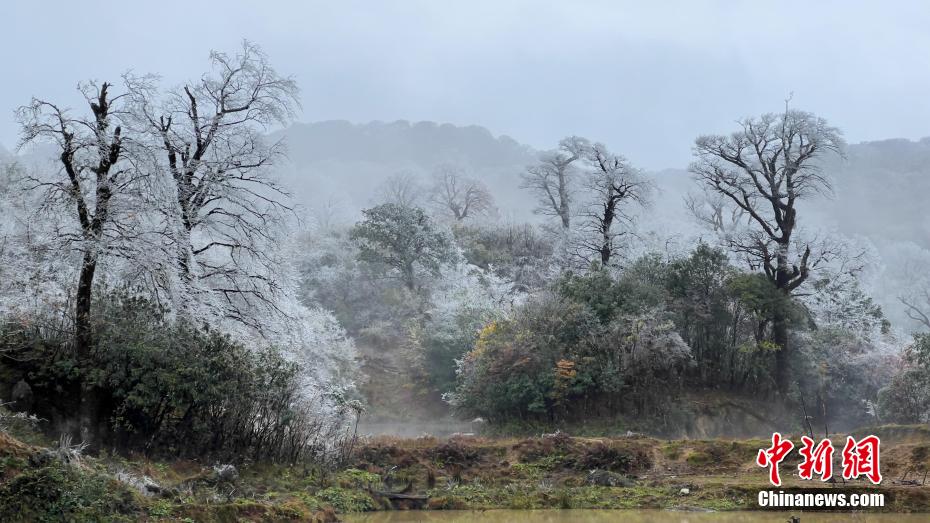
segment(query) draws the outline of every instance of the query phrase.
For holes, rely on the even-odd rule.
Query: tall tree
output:
[[[557,150],[543,153],[538,163],[527,167],[522,175],[522,187],[530,190],[536,195],[538,202],[536,213],[558,217],[564,231],[571,228],[572,207],[577,171],[572,164],[580,159],[589,147],[588,141],[583,138],[572,136],[562,139]]]
[[[407,207],[416,207],[421,205],[425,189],[416,175],[408,170],[402,170],[392,174],[379,185],[377,192],[379,194],[377,203],[393,203]]]
[[[468,177],[459,168],[447,164],[438,166],[433,174],[433,181],[429,199],[440,211],[449,215],[457,222],[461,222],[470,217],[485,214],[493,208],[493,198],[490,192],[482,182]]]
[[[905,314],[912,320],[920,324],[921,328],[930,330],[930,286],[926,286],[916,285],[907,296],[899,296],[898,299],[905,307]]]
[[[120,242],[133,234],[126,217],[132,213],[126,200],[139,176],[135,163],[129,153],[130,147],[123,133],[128,98],[124,95],[112,95],[110,83],[88,83],[79,86],[90,110],[87,116],[72,116],[69,110],[42,99],[34,98],[31,103],[18,109],[17,115],[22,128],[21,147],[37,141],[54,143],[59,169],[56,176],[35,178],[33,188],[45,188],[44,205],[53,206],[61,204],[71,208],[77,232],[60,231],[61,239],[71,246],[76,246],[79,256],[78,278],[74,301],[74,350],[78,361],[86,362],[94,343],[91,317],[95,279],[102,256],[119,251]],[[93,390],[83,387],[80,393],[79,428],[89,443],[94,441],[98,429],[96,397]]]
[[[581,240],[584,247],[595,253],[603,267],[609,267],[617,249],[616,240],[622,234],[620,222],[630,222],[633,217],[629,208],[631,204],[642,206],[646,202],[651,185],[623,156],[611,153],[603,144],[596,143],[586,151],[585,158],[591,169],[588,175],[587,183],[592,199],[587,215],[587,225],[593,232],[592,239]]]
[[[69,111],[45,100],[34,98],[30,104],[18,109],[18,117],[22,127],[22,146],[39,141],[55,143],[60,176],[53,180],[36,179],[36,187],[45,187],[48,204],[64,202],[73,207],[75,217],[80,233],[72,239],[79,245],[81,260],[75,300],[75,348],[78,356],[86,356],[92,344],[92,332],[90,322],[93,286],[99,260],[111,245],[107,241],[124,233],[117,216],[114,200],[124,193],[137,173],[128,158],[122,123],[127,109],[121,104],[126,100],[125,95],[111,96],[109,83],[88,83],[80,87],[90,109],[90,115],[85,117],[72,117]]]
[[[685,196],[685,205],[693,217],[700,223],[721,239],[725,240],[735,234],[744,218],[745,214],[740,207],[730,204],[728,198],[704,185],[699,194],[690,193]]]
[[[778,390],[784,394],[788,389],[790,360],[793,352],[789,342],[788,308],[787,298],[807,280],[812,266],[812,251],[810,243],[797,250],[793,241],[798,225],[797,202],[815,194],[830,191],[830,185],[817,166],[817,160],[826,153],[841,153],[843,145],[840,131],[815,115],[802,111],[786,109],[782,114],[768,114],[740,121],[738,130],[729,136],[707,135],[697,138],[694,149],[695,160],[689,168],[697,179],[750,217],[753,227],[749,234],[731,240],[732,248],[748,257],[752,265],[762,270],[771,282],[785,297],[785,304],[775,309],[772,325],[772,341],[777,345],[775,379]]]
[[[264,134],[270,125],[287,123],[299,105],[297,84],[292,78],[279,75],[271,66],[267,57],[259,47],[246,41],[235,56],[215,51],[210,53],[211,70],[195,82],[188,83],[160,98],[150,81],[135,81],[132,91],[138,106],[137,118],[149,136],[151,147],[160,149],[164,169],[169,173],[176,205],[168,213],[176,248],[182,284],[190,290],[196,280],[220,296],[226,317],[244,321],[250,316],[243,311],[254,301],[271,304],[277,288],[274,278],[268,276],[279,262],[268,255],[267,245],[276,243],[274,224],[288,208],[285,202],[288,195],[268,174],[267,168],[283,154],[283,142],[267,143]]]
[[[425,212],[418,208],[404,207],[396,204],[386,203],[363,211],[365,219],[357,224],[350,232],[350,237],[359,246],[359,258],[365,262],[382,266],[387,270],[396,273],[408,290],[415,291],[418,287],[419,275],[423,271],[437,276],[442,265],[451,261],[454,256],[450,239],[435,227]]]

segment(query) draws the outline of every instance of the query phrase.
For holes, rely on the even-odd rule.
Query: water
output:
[[[650,523],[785,523],[791,515],[799,516],[802,523],[925,523],[930,520],[929,514],[808,513],[794,512],[715,512],[711,513],[652,510],[487,510],[483,511],[394,511],[342,516],[345,523],[464,523],[468,522],[491,523],[605,523],[609,522]]]

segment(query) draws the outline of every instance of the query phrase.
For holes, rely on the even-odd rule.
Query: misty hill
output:
[[[519,175],[524,166],[534,161],[537,152],[504,135],[496,137],[484,127],[404,121],[355,124],[344,121],[325,121],[316,123],[296,124],[271,136],[275,139],[282,138],[287,145],[289,162],[281,168],[284,179],[292,187],[299,202],[312,206],[338,201],[352,213],[369,204],[379,189],[378,185],[395,172],[408,171],[427,181],[434,168],[442,164],[452,164],[486,183],[493,191],[499,207],[506,212],[529,215],[533,205],[519,189]]]
[[[305,124],[296,124],[287,129],[285,135],[290,147],[289,155],[296,163],[326,161],[362,161],[388,165],[412,163],[423,168],[429,168],[441,162],[461,161],[477,169],[519,164],[533,158],[534,150],[506,136],[495,137],[484,127],[474,125],[461,127],[450,124],[439,124],[427,121],[413,123],[402,120],[389,123],[375,121],[365,124],[355,124],[345,121],[327,121]]]
[[[855,144],[848,147],[845,160],[837,160],[827,166],[833,179],[835,197],[827,202],[823,210],[841,232],[848,234],[861,234],[878,243],[891,241],[915,243],[926,249],[930,247],[930,214],[926,210],[925,195],[930,194],[930,137],[917,141],[894,139]]]

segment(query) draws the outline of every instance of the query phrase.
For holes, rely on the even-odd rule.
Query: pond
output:
[[[785,523],[791,515],[799,516],[802,523],[908,523],[927,522],[930,518],[929,514],[902,514],[767,512],[714,512],[710,513],[681,511],[649,510],[488,510],[484,511],[394,511],[342,516],[345,523],[464,523],[468,522],[491,523],[603,523],[619,521],[633,523]]]

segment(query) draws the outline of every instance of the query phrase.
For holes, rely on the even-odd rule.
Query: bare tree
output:
[[[405,207],[418,207],[422,202],[425,190],[422,186],[418,177],[412,172],[407,170],[403,170],[390,175],[386,180],[379,185],[377,199],[379,203],[393,203]]]
[[[746,214],[739,206],[731,205],[728,198],[704,185],[700,194],[689,193],[685,197],[685,206],[697,221],[708,228],[715,234],[724,239],[732,237],[739,228],[740,223],[744,221]]]
[[[899,301],[905,306],[907,316],[913,320],[919,322],[925,329],[930,329],[930,289],[921,289],[913,296],[903,297],[899,297]]]
[[[572,165],[580,158],[589,147],[587,140],[572,135],[560,141],[559,148],[542,154],[538,163],[527,167],[522,176],[523,181],[521,187],[533,191],[537,196],[539,203],[536,212],[543,215],[555,216],[560,219],[563,230],[567,230],[571,228],[572,204],[575,189],[574,184],[577,172]]]
[[[618,248],[615,240],[622,234],[620,222],[631,223],[633,216],[629,211],[630,204],[641,206],[645,204],[652,185],[622,156],[610,153],[603,144],[597,143],[588,149],[585,155],[586,162],[591,168],[587,181],[592,200],[587,215],[587,226],[593,233],[591,239],[582,239],[582,247],[596,254],[602,267],[608,267]]]
[[[816,160],[826,152],[840,153],[843,146],[840,131],[829,125],[825,120],[807,112],[786,109],[783,114],[769,114],[739,121],[740,130],[728,136],[711,135],[699,137],[695,143],[694,153],[696,158],[689,170],[712,191],[718,193],[750,217],[753,228],[750,234],[734,240],[734,248],[752,258],[778,290],[787,298],[807,280],[811,267],[811,245],[805,245],[799,256],[792,252],[793,239],[798,223],[796,204],[801,199],[830,190],[830,185],[816,165]],[[788,389],[788,368],[792,352],[789,343],[787,306],[777,307],[773,317],[773,342],[780,347],[776,354],[775,382],[779,391],[785,393]]]
[[[111,95],[111,83],[88,83],[79,86],[91,112],[86,116],[72,116],[70,111],[45,100],[34,98],[31,103],[18,109],[17,116],[22,128],[21,147],[34,142],[52,142],[55,146],[59,173],[51,178],[33,178],[32,189],[44,189],[43,206],[72,208],[77,232],[59,231],[58,236],[70,247],[76,247],[79,254],[78,280],[74,299],[74,351],[80,362],[89,358],[93,344],[91,312],[95,277],[102,257],[119,252],[121,240],[126,240],[135,233],[128,224],[129,206],[125,200],[131,192],[139,174],[129,153],[131,147],[123,133],[128,98],[124,95]],[[80,392],[79,427],[84,437],[93,442],[97,426],[95,392],[84,387]]]
[[[930,281],[926,275],[926,267],[917,260],[909,260],[904,267],[904,276],[909,283],[908,290],[904,295],[898,296],[898,300],[904,305],[906,316],[930,331]]]
[[[433,184],[429,199],[441,210],[451,215],[456,222],[461,222],[470,217],[485,214],[493,208],[493,198],[486,186],[479,181],[465,176],[460,168],[445,164],[437,167],[433,175]]]
[[[18,118],[22,127],[21,147],[33,142],[43,141],[55,143],[60,176],[53,180],[35,179],[34,187],[46,189],[46,204],[65,203],[73,207],[80,233],[64,238],[77,245],[82,255],[75,301],[75,348],[78,355],[83,356],[89,352],[92,342],[90,318],[94,280],[100,258],[112,244],[109,240],[120,236],[125,230],[114,209],[114,200],[126,191],[137,173],[127,157],[127,149],[124,142],[122,122],[126,114],[124,105],[125,95],[111,96],[109,83],[88,83],[80,87],[92,113],[87,117],[72,117],[69,111],[45,100],[35,99],[27,106],[18,109]]]
[[[298,89],[294,80],[277,74],[260,48],[244,41],[240,52],[233,56],[214,51],[210,55],[212,70],[199,79],[169,93],[166,99],[158,100],[150,83],[136,82],[132,89],[139,105],[138,119],[152,138],[152,146],[159,148],[174,188],[176,207],[170,214],[182,282],[189,287],[195,277],[223,299],[226,316],[248,323],[248,315],[242,312],[256,301],[271,305],[270,295],[277,287],[275,280],[269,276],[278,262],[266,255],[265,245],[275,242],[274,225],[289,208],[284,202],[288,194],[267,175],[267,168],[284,153],[282,142],[266,143],[263,134],[271,124],[288,122],[298,106]]]

